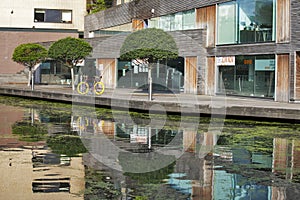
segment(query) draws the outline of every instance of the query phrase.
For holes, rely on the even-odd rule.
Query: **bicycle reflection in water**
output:
[[[101,81],[102,77],[102,76],[99,77],[95,76],[93,80],[89,79],[89,77],[87,76],[82,76],[81,79],[82,80],[77,86],[77,92],[82,95],[91,94],[95,93],[93,94],[99,95],[103,94],[104,90],[105,90],[104,83]]]

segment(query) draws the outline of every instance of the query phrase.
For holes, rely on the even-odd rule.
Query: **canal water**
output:
[[[300,125],[293,123],[287,123],[241,120],[226,120],[222,123],[217,123],[221,131],[216,133],[209,128],[213,119],[202,117],[198,121],[191,117],[153,115],[152,119],[165,122],[158,125],[149,121],[150,117],[146,114],[130,113],[130,117],[120,118],[115,116],[129,115],[124,111],[114,111],[97,108],[94,116],[83,114],[74,113],[72,105],[7,97],[0,97],[0,199],[24,200],[39,199],[131,199],[143,200],[158,199],[233,200],[275,200],[300,199]],[[197,129],[188,128],[196,122],[198,123]],[[89,109],[82,106],[82,110]]]

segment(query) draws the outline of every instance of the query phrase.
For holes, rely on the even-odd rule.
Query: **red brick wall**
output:
[[[16,63],[11,60],[14,49],[20,44],[25,43],[45,42],[48,41],[56,41],[59,39],[69,36],[74,37],[78,37],[78,33],[69,33],[47,32],[31,32],[25,31],[27,32],[17,31],[14,32],[10,31],[1,31],[0,34],[0,50],[1,48],[0,55],[0,74],[14,74],[23,70],[24,68],[23,66]]]

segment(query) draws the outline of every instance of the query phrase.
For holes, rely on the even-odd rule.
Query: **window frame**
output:
[[[73,12],[72,10],[64,9],[50,9],[38,8],[34,8],[34,22],[37,23],[61,23],[72,24],[73,22]],[[52,18],[48,18],[47,20],[47,15],[49,15],[49,11],[50,12],[53,11],[53,13],[57,12],[61,15],[57,16],[59,17],[59,20],[48,20]],[[69,13],[67,14],[71,16],[67,16],[70,17],[70,20],[62,20],[66,17],[64,17],[64,13]],[[43,18],[42,16],[41,14],[43,14]],[[40,16],[38,15],[39,13],[40,15]]]

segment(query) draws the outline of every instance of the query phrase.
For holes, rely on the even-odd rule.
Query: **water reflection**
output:
[[[154,126],[149,127],[147,118],[138,117],[135,124],[131,124],[124,121],[115,121],[106,115],[100,115],[96,118],[85,116],[72,116],[70,110],[61,111],[48,108],[38,109],[24,108],[5,105],[0,105],[0,117],[2,122],[0,128],[1,134],[0,145],[0,165],[1,169],[0,182],[0,199],[139,199],[224,199],[233,200],[240,199],[275,200],[295,199],[299,198],[300,174],[300,127],[296,124],[264,123],[236,121],[227,121],[224,128],[224,132],[219,137],[209,132],[205,120],[200,123],[199,130],[195,131],[187,128],[179,129],[176,120],[168,120],[162,130]],[[25,121],[35,124],[41,123],[47,127],[47,136],[38,141],[32,140],[20,140],[19,135],[13,135],[11,127],[21,121]],[[93,150],[101,147],[103,141],[109,141],[123,150],[118,154],[117,160],[111,160],[123,170],[108,167],[93,155]],[[162,167],[153,171],[149,170],[142,173],[133,173],[141,167],[152,168],[159,164],[154,162],[150,165],[144,165],[143,160],[147,155],[156,156],[162,156],[167,163]],[[93,142],[87,143],[92,146],[83,146],[81,139],[85,139],[86,133],[93,137]],[[216,144],[213,150],[201,151],[204,147],[209,147]],[[158,150],[164,147],[168,148],[167,154],[163,154]],[[181,157],[175,158],[177,151],[181,151]],[[107,160],[113,155],[107,154]],[[135,155],[131,158],[128,154]]]
[[[39,111],[31,109],[0,105],[1,130],[1,147],[0,160],[1,174],[0,179],[1,183],[0,187],[1,189],[0,199],[40,199],[44,198],[49,199],[83,199],[82,192],[84,189],[84,168],[82,164],[82,157],[70,157],[54,153],[48,147],[45,138],[41,137],[36,137],[36,134],[41,134],[42,130],[36,126],[43,120],[39,115]],[[12,135],[14,129],[17,135]]]

